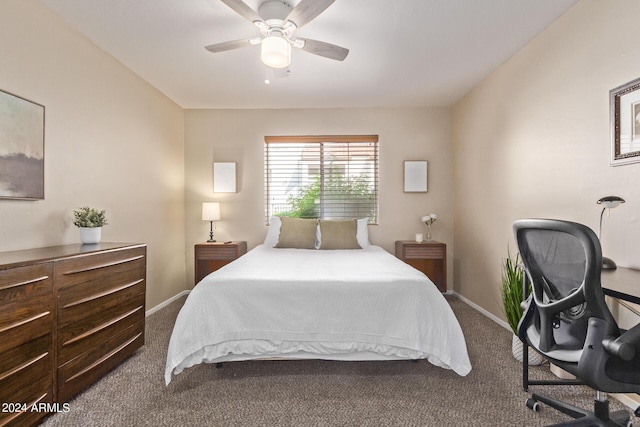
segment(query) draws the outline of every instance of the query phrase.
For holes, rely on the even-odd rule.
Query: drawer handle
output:
[[[37,278],[17,283],[4,286],[0,287],[0,291],[13,288],[38,282],[46,280],[50,277],[48,276],[43,276]]]
[[[69,345],[84,339],[89,336],[95,333],[105,329],[141,309],[141,306],[136,308],[116,318],[115,318],[108,322],[98,326],[82,334],[63,343],[63,347]]]
[[[0,376],[0,381],[2,381],[14,374],[20,371],[25,369],[30,366],[34,364],[45,357],[50,353],[46,352],[30,360],[11,370],[6,372]]]
[[[124,343],[101,358],[84,369],[72,376],[65,380],[65,384],[83,375],[111,357],[119,352],[123,349],[141,336],[141,333],[139,333],[128,340]]]
[[[16,323],[11,324],[4,328],[0,329],[0,333],[3,333],[10,330],[28,323],[39,319],[48,316],[50,313],[50,311],[46,311],[35,316],[28,318]]]
[[[76,270],[72,270],[62,273],[65,275],[69,275],[96,270],[122,264],[140,259],[145,257],[142,255],[112,262],[101,264],[94,266],[82,269]]]
[[[65,309],[78,305],[100,298],[108,295],[113,294],[141,283],[145,279],[139,279],[139,280],[124,285],[117,288],[113,289],[97,294],[87,297],[83,299],[71,302],[62,307]]]

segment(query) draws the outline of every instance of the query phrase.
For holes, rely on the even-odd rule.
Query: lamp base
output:
[[[216,242],[216,240],[214,238],[213,225],[213,221],[210,221],[210,235],[208,240],[206,241],[209,243]]]
[[[611,259],[606,257],[602,257],[602,269],[605,270],[613,270],[617,269],[617,266],[615,262]]]

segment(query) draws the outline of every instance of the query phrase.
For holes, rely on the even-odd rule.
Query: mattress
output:
[[[471,368],[463,333],[450,306],[434,284],[421,272],[406,264],[376,245],[360,250],[327,250],[277,249],[260,245],[245,255],[204,278],[190,293],[176,320],[168,348],[165,376],[166,384],[185,369],[198,364],[269,358],[348,360],[386,360],[427,359],[430,363],[446,369],[451,369],[461,376],[467,375]]]

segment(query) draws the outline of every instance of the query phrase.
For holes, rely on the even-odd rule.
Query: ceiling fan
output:
[[[249,39],[242,39],[209,45],[204,48],[214,53],[261,44],[261,58],[264,64],[272,68],[279,69],[289,67],[291,58],[291,46],[307,52],[334,60],[343,61],[349,53],[348,49],[329,43],[310,39],[294,37],[295,31],[310,22],[330,6],[336,0],[302,0],[293,8],[282,0],[268,0],[259,5],[258,13],[241,0],[220,0],[225,4],[252,23],[260,30],[261,36]]]

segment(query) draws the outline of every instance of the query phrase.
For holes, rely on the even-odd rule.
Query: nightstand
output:
[[[207,275],[247,253],[247,241],[234,241],[229,243],[218,242],[208,243],[200,243],[195,245],[195,285]]]
[[[415,241],[396,241],[395,246],[395,255],[406,263],[423,272],[433,281],[441,292],[447,292],[446,278],[447,274],[446,267],[446,244],[435,241],[426,241],[419,243]]]

